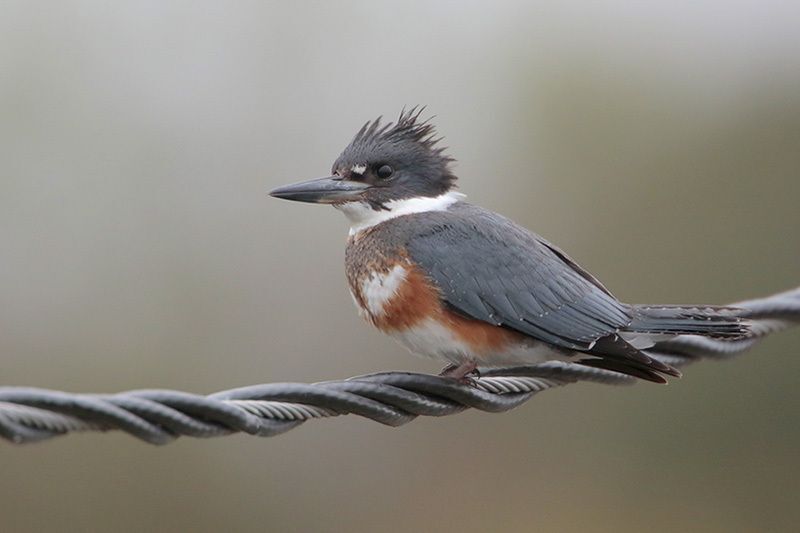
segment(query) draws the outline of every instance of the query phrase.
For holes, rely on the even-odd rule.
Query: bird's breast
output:
[[[352,296],[362,316],[384,332],[407,329],[436,314],[441,306],[439,293],[419,270],[407,260],[401,260],[377,264],[348,276]]]
[[[352,297],[362,317],[383,332],[393,337],[411,351],[418,354],[453,361],[472,359],[485,360],[490,357],[505,355],[518,348],[528,350],[531,340],[516,332],[458,314],[450,309],[443,300],[439,289],[419,266],[398,249],[390,253],[376,251],[361,254],[356,250],[349,250],[346,268]]]

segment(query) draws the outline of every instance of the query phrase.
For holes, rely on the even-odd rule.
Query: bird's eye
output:
[[[386,179],[390,177],[393,173],[393,168],[388,165],[381,165],[377,170],[377,176],[382,179]]]

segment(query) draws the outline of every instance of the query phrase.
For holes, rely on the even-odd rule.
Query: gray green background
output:
[[[380,114],[394,117],[403,105],[427,104],[458,163],[461,192],[553,240],[604,281],[623,300],[650,303],[726,303],[800,285],[800,8],[795,2],[753,1],[728,2],[181,2],[0,2],[0,383],[99,392],[158,387],[204,392],[269,381],[317,381],[388,369],[437,371],[435,363],[415,358],[359,321],[348,295],[341,266],[347,223],[333,209],[274,201],[265,192],[280,184],[324,174],[361,123]],[[392,429],[353,417],[315,422],[273,440],[236,436],[207,441],[182,440],[158,449],[118,434],[79,435],[21,448],[0,443],[0,528],[4,531],[795,531],[800,517],[799,330],[771,338],[734,363],[697,365],[667,387],[643,384],[628,388],[579,385],[544,393],[520,409],[500,416],[471,412]]]

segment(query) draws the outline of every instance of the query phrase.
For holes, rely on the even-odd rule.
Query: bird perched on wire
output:
[[[364,125],[336,160],[330,176],[289,185],[271,191],[271,196],[294,201],[329,204],[344,213],[351,224],[346,250],[346,271],[351,293],[362,317],[415,353],[448,362],[443,374],[463,381],[480,366],[533,364],[556,359],[615,371],[658,383],[666,382],[665,375],[680,376],[680,371],[646,354],[649,346],[679,334],[732,339],[749,336],[749,324],[740,309],[707,305],[639,305],[620,302],[599,281],[553,244],[502,216],[467,202],[464,195],[456,191],[451,157],[446,154],[431,122],[421,119],[421,107],[401,112],[397,122],[383,124],[380,118]]]

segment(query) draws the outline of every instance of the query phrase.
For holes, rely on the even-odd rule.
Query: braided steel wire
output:
[[[615,372],[556,361],[536,365],[482,369],[480,377],[468,385],[448,378],[408,372],[386,372],[317,383],[271,383],[233,389],[205,396],[170,390],[136,390],[112,394],[78,394],[27,387],[0,387],[0,437],[15,443],[30,443],[73,432],[120,430],[151,444],[165,444],[181,436],[204,438],[240,433],[266,437],[284,433],[311,419],[353,414],[390,426],[401,426],[419,416],[447,416],[472,408],[488,412],[508,411],[524,403],[538,392],[581,381],[618,385],[636,383],[635,378]],[[693,336],[681,336],[656,344],[648,353],[665,362],[680,367],[702,359],[726,359],[745,351],[767,335],[800,322],[800,287],[774,296],[732,304],[745,309],[753,324],[754,337],[731,341]]]

